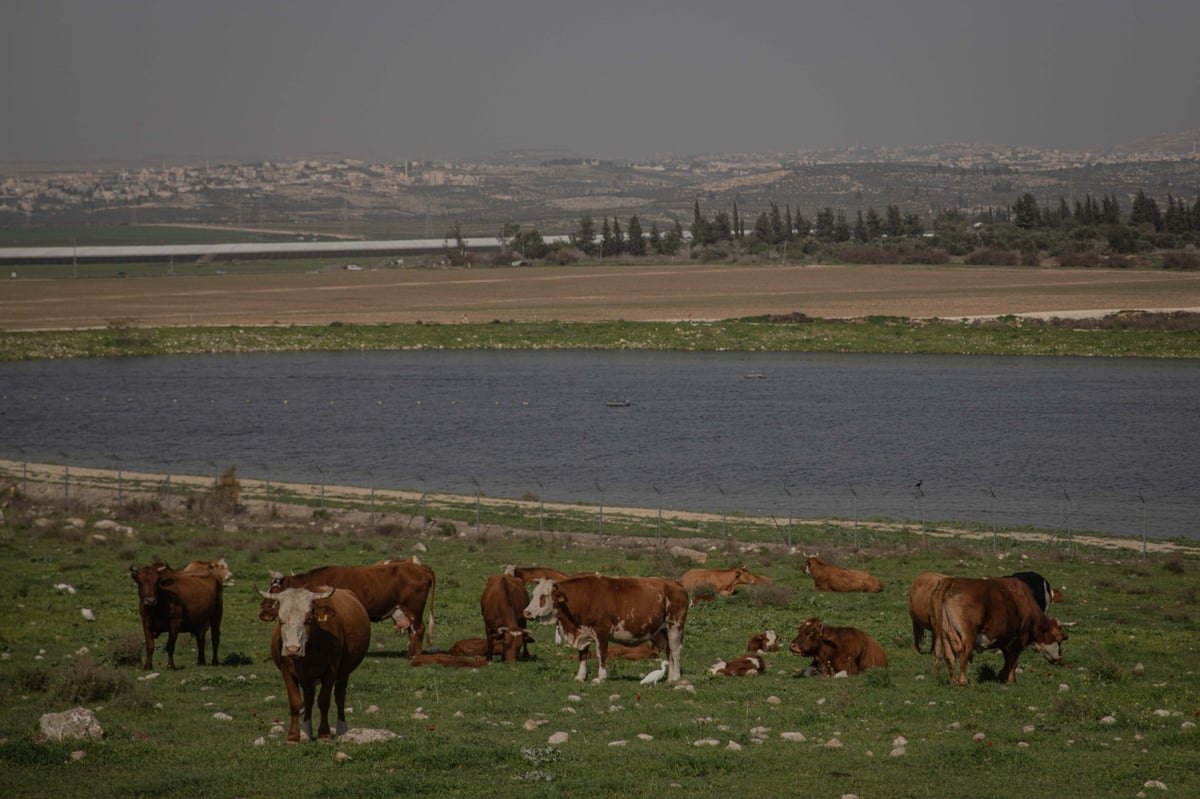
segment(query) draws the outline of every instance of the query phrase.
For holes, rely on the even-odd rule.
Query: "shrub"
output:
[[[1061,266],[1066,267],[1082,267],[1089,268],[1101,266],[1100,254],[1093,250],[1079,251],[1081,250],[1064,250],[1058,254],[1058,260]]]
[[[149,701],[149,691],[145,685],[140,685],[125,672],[110,665],[101,663],[90,656],[84,655],[73,659],[52,673],[47,692],[52,699],[68,704],[85,704],[98,701],[119,701],[131,707],[145,707]]]
[[[1182,270],[1200,270],[1200,255],[1179,251],[1173,251],[1163,254],[1161,265],[1163,269]]]
[[[1018,264],[1018,254],[1011,250],[989,247],[975,249],[964,259],[964,263],[971,265],[983,265],[1012,266]]]
[[[144,649],[144,639],[142,635],[135,633],[125,634],[108,641],[108,656],[113,664],[119,666],[139,666],[143,663]]]

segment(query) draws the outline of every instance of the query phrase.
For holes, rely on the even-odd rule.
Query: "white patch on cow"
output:
[[[981,631],[977,633],[974,647],[976,652],[982,652],[986,650],[994,644],[996,639],[991,638],[984,632]]]
[[[316,592],[303,588],[294,588],[272,593],[259,592],[264,597],[278,602],[277,618],[280,628],[282,654],[291,657],[304,657],[307,640],[307,622],[314,600],[329,597],[334,589]]]

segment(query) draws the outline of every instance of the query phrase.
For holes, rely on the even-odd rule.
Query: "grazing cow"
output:
[[[761,657],[754,655],[742,655],[728,662],[720,660],[709,669],[710,673],[731,676],[743,676],[756,675],[765,671],[765,662]]]
[[[767,630],[767,631],[753,635],[749,640],[746,647],[746,651],[751,654],[758,654],[770,651],[778,651],[780,644],[780,640],[775,630]]]
[[[393,619],[395,631],[409,630],[407,653],[410,657],[421,652],[423,637],[426,643],[432,642],[435,577],[431,568],[414,560],[389,561],[361,566],[322,566],[304,573],[286,576],[273,571],[269,592],[277,592],[286,588],[330,586],[345,589],[355,594],[372,620],[377,622],[387,618]],[[271,612],[269,598],[262,602],[260,615]],[[428,601],[428,627],[420,620]]]
[[[680,656],[688,606],[687,593],[677,581],[660,577],[613,577],[590,574],[555,580],[539,580],[523,613],[526,618],[545,624],[556,624],[565,642],[580,653],[577,681],[586,681],[587,652],[592,642],[596,644],[598,659],[598,673],[595,682],[606,680],[610,640],[629,645],[649,641],[660,651],[667,650],[669,663],[669,681],[680,680]]]
[[[221,580],[223,584],[227,586],[233,584],[233,576],[226,560],[224,557],[216,560],[194,560],[184,567],[183,572],[196,572],[209,571]]]
[[[879,592],[883,590],[882,582],[865,571],[853,570],[827,564],[816,556],[808,556],[803,571],[812,577],[816,590],[826,592]]]
[[[935,572],[922,572],[912,582],[908,597],[908,608],[912,624],[913,644],[913,651],[920,655],[920,646],[923,641],[925,630],[934,631],[934,617],[937,611],[934,605],[934,594],[941,580],[948,576],[944,574]]]
[[[445,667],[470,668],[477,668],[489,665],[491,658],[459,656],[437,653],[420,653],[412,657],[410,664],[414,667],[429,665],[437,665]]]
[[[805,673],[832,676],[841,672],[854,675],[871,668],[888,668],[888,659],[883,649],[867,632],[851,627],[837,627],[823,624],[820,619],[815,617],[807,620],[801,625],[789,648],[791,654],[814,657],[812,663]]]
[[[340,736],[346,731],[345,698],[349,676],[365,657],[370,643],[370,620],[362,604],[352,591],[325,586],[316,591],[301,587],[258,593],[270,602],[273,610],[260,618],[275,622],[271,645],[271,656],[283,678],[288,695],[290,722],[287,742],[299,742],[301,727],[309,739],[313,739],[312,712],[314,696],[320,711],[317,739],[330,740],[328,712],[332,692],[337,712],[336,732]],[[319,696],[315,694],[315,684],[321,683]]]
[[[517,577],[529,586],[541,579],[548,579],[559,580],[564,579],[569,575],[556,569],[535,566],[529,567],[518,567],[510,565],[504,568],[504,574]]]
[[[731,596],[739,585],[753,585],[757,583],[756,577],[744,565],[733,569],[693,569],[685,572],[679,580],[680,583],[690,595],[701,589],[710,589],[718,595],[723,596]]]
[[[1062,643],[1068,637],[1057,620],[1046,616],[1025,584],[1018,578],[951,578],[941,580],[935,595],[935,657],[943,658],[949,668],[951,681],[966,686],[968,665],[977,651],[1001,651],[1005,657],[1001,676],[1008,683],[1015,683],[1015,671],[1021,651],[1032,644],[1050,663],[1062,664]]]
[[[485,638],[493,643],[493,647],[499,649],[503,662],[510,663],[529,658],[526,622],[523,612],[529,601],[529,596],[524,583],[519,577],[508,575],[489,575],[481,597],[480,606],[485,628]]]
[[[1051,602],[1062,600],[1061,593],[1051,587],[1048,581],[1041,575],[1036,572],[1028,571],[1022,571],[1007,576],[1018,579],[1027,586],[1041,610],[1045,612]]]
[[[163,562],[137,568],[131,564],[129,568],[132,579],[138,586],[140,615],[145,639],[144,670],[152,670],[154,640],[165,631],[168,635],[166,649],[169,669],[175,670],[174,654],[177,637],[181,633],[190,634],[195,638],[198,665],[206,665],[206,637],[211,630],[212,640],[212,664],[217,666],[221,623],[223,612],[223,588],[221,580],[210,572],[190,572],[176,571]]]

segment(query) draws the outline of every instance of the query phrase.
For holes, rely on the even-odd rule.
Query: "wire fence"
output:
[[[258,463],[236,470],[247,500],[267,504],[299,503],[317,511],[352,508],[369,511],[372,525],[388,516],[429,521],[439,514],[456,513],[460,521],[476,526],[515,525],[544,532],[586,530],[600,535],[630,533],[663,539],[665,518],[668,536],[685,534],[724,540],[765,537],[791,545],[799,543],[798,526],[824,523],[854,547],[871,538],[882,525],[904,525],[912,533],[968,531],[977,536],[996,536],[1016,531],[1039,532],[1070,547],[1077,535],[1101,534],[1142,541],[1164,539],[1200,539],[1191,523],[1200,513],[1200,499],[1139,492],[1057,489],[1014,491],[989,487],[931,486],[923,482],[910,486],[847,485],[842,487],[780,486],[772,490],[745,491],[716,485],[710,492],[676,492],[660,484],[616,490],[596,480],[588,492],[555,496],[554,480],[535,480],[528,491],[508,484],[494,488],[474,477],[435,486],[419,473],[401,485],[383,485],[369,469],[357,480],[316,467],[297,479],[297,468]],[[105,466],[73,466],[66,457],[60,464],[32,464],[24,460],[0,462],[9,484],[28,494],[31,479],[70,508],[74,491],[103,488],[118,505],[146,490],[168,505],[219,484],[226,468],[211,460],[204,469],[176,470],[163,463],[150,474],[114,456]]]

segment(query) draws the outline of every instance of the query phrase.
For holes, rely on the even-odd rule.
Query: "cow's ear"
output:
[[[322,606],[314,608],[314,617],[318,622],[323,624],[336,617],[336,613],[333,607],[328,605],[322,605]]]

